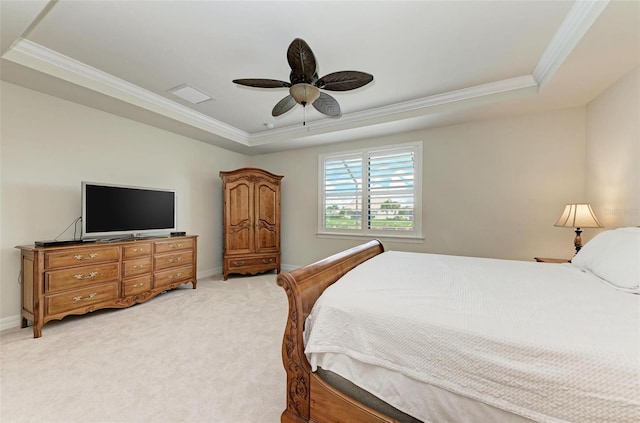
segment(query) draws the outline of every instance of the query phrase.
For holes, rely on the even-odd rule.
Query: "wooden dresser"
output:
[[[33,322],[34,337],[41,337],[43,325],[49,321],[61,319],[69,314],[83,314],[104,308],[125,308],[148,300],[167,290],[172,289],[182,284],[191,283],[196,289],[197,251],[197,236],[190,235],[178,237],[146,239],[104,243],[100,242],[51,247],[18,246],[21,251],[22,327],[27,327],[28,321]]]
[[[219,172],[223,182],[223,197],[224,205],[223,230],[224,234],[223,249],[223,277],[225,281],[230,273],[246,274],[255,274],[275,269],[279,274],[280,270],[280,188],[282,176],[276,175],[261,169],[251,168],[245,168],[232,171]]]

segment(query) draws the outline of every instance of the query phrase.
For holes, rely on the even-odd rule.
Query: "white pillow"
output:
[[[629,292],[640,293],[640,227],[628,227],[603,232],[597,235],[591,240],[585,244],[572,261],[575,266],[592,273],[619,289]]]

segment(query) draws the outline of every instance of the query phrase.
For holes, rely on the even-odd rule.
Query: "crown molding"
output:
[[[574,4],[552,38],[540,59],[532,74],[540,89],[546,84],[568,56],[609,3],[611,0],[597,0],[593,1],[581,0],[577,0]]]
[[[611,0],[577,0],[552,38],[531,75],[525,75],[438,94],[363,111],[346,114],[337,119],[324,119],[310,123],[304,127],[297,125],[253,133],[249,133],[215,119],[133,84],[26,39],[17,40],[2,58],[140,107],[248,147],[268,144],[284,140],[355,128],[363,123],[376,124],[402,120],[438,111],[448,107],[458,107],[502,95],[506,96],[522,92],[538,91],[546,84]]]
[[[516,91],[537,88],[537,84],[532,75],[524,75],[516,77],[461,89],[380,107],[342,115],[339,120],[324,119],[316,122],[310,123],[303,127],[297,125],[251,134],[249,140],[251,146],[263,145],[273,140],[326,132],[335,129],[353,128],[357,123],[368,122],[381,123],[413,117],[418,113],[423,114],[433,111],[440,111],[443,106]]]
[[[514,90],[535,86],[535,80],[529,75],[521,76],[430,96],[354,113],[343,115],[339,120],[325,119],[301,128],[297,125],[251,134],[217,120],[95,68],[33,42],[22,38],[8,51],[2,57],[6,59],[138,106],[174,119],[247,146],[262,145],[286,138],[305,136],[309,132],[327,132],[351,127],[363,121],[387,122],[411,117],[417,112],[422,112],[445,105]]]
[[[4,54],[2,58],[107,95],[177,120],[214,134],[219,135],[244,145],[248,146],[249,134],[239,129],[198,112],[140,87],[31,41],[25,39],[21,39]]]

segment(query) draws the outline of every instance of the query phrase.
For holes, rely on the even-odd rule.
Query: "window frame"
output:
[[[318,197],[317,236],[321,238],[367,238],[390,239],[394,241],[421,242],[424,238],[422,234],[422,141],[406,143],[386,145],[361,149],[320,154],[318,160]],[[413,181],[413,218],[414,226],[412,231],[375,230],[367,228],[367,219],[361,219],[361,229],[339,229],[325,228],[324,224],[326,204],[325,193],[325,164],[327,160],[336,160],[360,157],[362,161],[362,180],[363,188],[360,193],[360,198],[362,206],[361,216],[368,216],[369,208],[367,201],[369,194],[369,183],[364,181],[369,181],[368,159],[373,155],[396,152],[409,151],[413,153],[414,160]]]

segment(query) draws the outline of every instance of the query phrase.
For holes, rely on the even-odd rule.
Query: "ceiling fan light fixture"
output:
[[[272,116],[277,117],[289,111],[297,104],[301,104],[306,111],[306,104],[312,104],[317,111],[327,116],[334,117],[340,117],[341,113],[340,107],[335,98],[319,90],[338,91],[347,91],[356,89],[368,84],[373,81],[373,75],[363,72],[350,70],[334,72],[318,78],[318,69],[314,54],[306,42],[297,37],[289,46],[287,53],[287,58],[291,71],[289,78],[290,82],[272,79],[254,78],[235,79],[231,82],[241,85],[260,88],[289,88],[289,94],[278,102],[272,110]]]
[[[296,101],[298,103],[304,106],[308,104],[312,104],[315,100],[319,98],[320,94],[320,90],[316,87],[312,85],[304,83],[299,83],[292,86],[289,91],[291,95]]]

